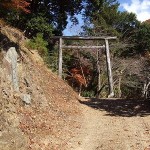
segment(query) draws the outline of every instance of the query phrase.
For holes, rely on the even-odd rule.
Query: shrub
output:
[[[41,33],[37,33],[36,37],[35,37],[28,42],[27,43],[27,47],[29,48],[38,50],[38,51],[41,56],[45,56],[48,55],[48,51],[47,46],[48,46],[48,42],[43,39],[43,34]]]
[[[81,95],[84,97],[95,97],[94,92],[95,91],[88,91],[84,90],[86,91],[82,91]]]

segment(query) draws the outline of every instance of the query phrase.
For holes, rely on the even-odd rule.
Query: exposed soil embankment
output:
[[[23,34],[17,30],[9,27],[1,27],[1,40],[2,46],[0,69],[0,123],[0,150],[25,150],[30,149],[35,150],[42,149],[46,150],[61,149],[61,150],[69,148],[69,142],[72,137],[75,136],[75,132],[81,127],[78,121],[81,112],[78,107],[78,96],[64,81],[60,79],[45,66],[42,60],[36,51],[32,51],[32,53],[25,48],[22,40],[25,40]],[[18,45],[20,49],[17,60],[17,68],[15,68],[17,71],[17,79],[14,80],[17,84],[19,90],[14,90],[13,82],[14,78],[12,68],[12,64],[6,58],[8,48],[12,46],[16,48],[15,45]],[[20,41],[17,43],[17,37]]]

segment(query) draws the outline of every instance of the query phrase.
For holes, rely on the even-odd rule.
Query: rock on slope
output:
[[[78,96],[65,82],[60,79],[45,66],[42,60],[36,51],[34,51],[31,53],[24,47],[23,42],[24,38],[21,32],[15,29],[8,26],[1,26],[0,40],[1,44],[2,50],[0,58],[0,100],[0,150],[25,150],[29,149],[36,150],[58,150],[69,149],[69,143],[70,139],[74,136],[75,132],[81,127],[78,121],[81,112],[78,108]],[[9,75],[13,76],[11,71],[12,67],[5,58],[7,51],[10,46],[15,46],[18,44],[21,50],[19,54],[21,57],[19,55],[17,62],[17,71],[19,91],[15,92],[12,85],[12,82]],[[29,101],[24,101],[25,96],[29,96]]]

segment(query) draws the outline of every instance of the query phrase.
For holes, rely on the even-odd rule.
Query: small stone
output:
[[[81,141],[78,141],[78,145],[81,145]]]
[[[31,96],[28,94],[23,94],[22,99],[22,101],[26,103],[27,104],[31,104]]]
[[[134,107],[134,110],[139,110],[141,107],[138,105]]]
[[[41,88],[37,86],[36,89],[39,90]]]
[[[144,149],[145,150],[150,150],[150,145]]]

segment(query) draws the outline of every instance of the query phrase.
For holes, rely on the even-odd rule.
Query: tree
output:
[[[32,36],[34,36],[38,33],[43,33],[45,39],[50,36],[51,36],[54,29],[53,30],[53,26],[49,23],[49,20],[44,14],[40,13],[37,15],[35,15],[33,14],[31,19],[28,20],[26,24],[26,32],[29,36],[29,34]]]
[[[149,51],[150,53],[150,23],[148,22],[144,22],[143,24],[142,22],[138,29],[136,33],[134,39],[135,37],[135,43],[137,43],[135,48],[136,48],[137,51],[141,53],[142,52]]]
[[[46,0],[43,2],[42,0],[38,1],[36,0],[32,0],[30,8],[32,13],[29,17],[32,18],[32,14],[37,15],[40,13],[44,14],[44,16],[48,18],[50,24],[52,24],[55,30],[55,34],[61,35],[63,30],[65,29],[67,24],[67,20],[68,16],[71,16],[71,21],[74,21],[72,22],[77,23],[77,19],[73,16],[76,14],[80,12],[82,8],[82,4],[81,6],[82,0],[67,0],[63,1],[57,0]]]
[[[142,51],[144,49],[148,49],[150,41],[146,38],[149,38],[149,33],[150,29],[149,29],[148,25],[142,25],[137,19],[135,14],[133,13],[125,12],[121,12],[118,10],[119,6],[118,2],[115,0],[102,0],[104,1],[96,0],[85,0],[84,9],[85,7],[84,15],[84,19],[85,23],[84,27],[84,31],[83,35],[102,36],[117,36],[118,38],[118,44],[112,44],[111,48],[111,52],[112,56],[117,56],[116,61],[118,69],[120,67],[120,63],[118,63],[119,57],[122,61],[122,59],[125,59],[121,57],[126,57],[126,58],[137,54],[136,48],[142,47]],[[101,66],[101,75],[102,77],[103,75],[106,80],[105,72],[107,71]],[[132,85],[132,82],[129,87],[127,85],[127,89],[131,92],[130,89]],[[131,79],[133,76],[133,81],[136,81],[134,77],[134,74],[132,74]],[[115,57],[113,57],[113,68],[115,63],[114,61]],[[142,34],[144,35],[143,40],[142,38]],[[120,84],[118,90],[121,86],[121,84]],[[119,78],[119,74],[117,78]],[[94,87],[91,88],[94,89]]]
[[[3,14],[0,16],[3,18],[16,27],[17,27],[28,32],[27,30],[31,31],[32,29],[33,36],[37,34],[35,33],[38,32],[35,28],[35,31],[32,24],[32,28],[30,28],[29,24],[33,22],[38,22],[40,17],[40,19],[41,20],[45,20],[46,17],[46,24],[50,24],[54,29],[54,34],[61,35],[62,35],[62,32],[65,28],[68,22],[67,21],[68,16],[70,16],[71,21],[75,23],[77,23],[77,19],[75,16],[75,14],[79,13],[81,11],[82,7],[82,0],[67,0],[63,1],[57,0],[31,0],[33,1],[27,0],[12,0],[8,2],[6,1],[8,0],[1,1],[0,8],[3,8]],[[26,14],[22,13],[25,12],[26,12]],[[38,27],[36,26],[35,26],[36,28]],[[42,18],[43,16],[43,19],[41,19]],[[7,7],[7,11],[6,9]],[[33,31],[34,29],[34,33]]]
[[[86,25],[84,27],[86,33],[86,29],[88,32],[92,32],[90,34],[101,35],[117,35],[117,33],[115,29],[113,28],[116,20],[118,16],[118,7],[119,5],[117,1],[115,0],[105,0],[101,1],[97,0],[91,1],[93,0],[86,0],[84,7],[85,7],[84,16],[84,20]]]
[[[2,0],[4,1],[1,0],[0,2],[0,6],[2,6],[7,9],[19,11],[22,11],[26,13],[30,13],[29,9],[30,1],[28,0],[13,0],[7,1],[9,0]]]

